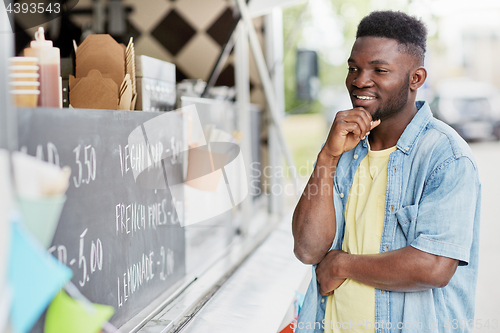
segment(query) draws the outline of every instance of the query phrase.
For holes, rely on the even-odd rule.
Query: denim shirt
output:
[[[457,259],[460,265],[446,287],[414,292],[397,292],[375,289],[375,323],[372,323],[376,333],[403,332],[472,332],[475,307],[475,300],[478,265],[480,204],[480,186],[476,164],[469,147],[459,135],[447,125],[434,118],[427,103],[420,101],[415,103],[419,110],[398,140],[396,150],[390,155],[387,172],[387,183],[384,226],[380,246],[380,253],[394,250],[408,246],[436,255]],[[366,156],[368,150],[366,138],[354,148],[341,156],[334,177],[334,203],[336,212],[337,230],[331,249],[341,249],[345,226],[344,211],[355,173],[362,159]],[[323,332],[327,297],[319,294],[315,271],[316,266],[312,266],[312,276],[299,317],[295,332]],[[337,324],[352,329],[356,329],[356,322]],[[366,325],[366,320],[359,325]]]

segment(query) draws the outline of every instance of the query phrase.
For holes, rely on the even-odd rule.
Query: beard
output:
[[[375,111],[372,117],[373,122],[380,119],[384,120],[389,118],[397,113],[405,106],[408,101],[408,89],[409,85],[410,77],[409,73],[408,73],[405,81],[400,90],[396,93],[386,102],[378,107]]]

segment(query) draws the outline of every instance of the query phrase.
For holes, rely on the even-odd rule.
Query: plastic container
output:
[[[37,81],[13,81],[9,83],[9,84],[13,90],[39,90],[40,83]]]
[[[8,67],[11,73],[38,73],[39,67],[40,66],[26,65],[11,65]]]
[[[39,106],[60,108],[62,99],[62,92],[60,88],[60,52],[59,48],[53,47],[52,41],[46,40],[45,41],[44,30],[41,26],[35,34],[35,40],[31,41],[30,48],[26,48],[23,54],[27,57],[34,57],[38,58],[39,72],[40,76],[39,81],[41,83],[40,88],[40,94],[38,102]]]
[[[40,75],[37,73],[10,73],[9,76],[10,81],[34,81],[38,82]]]
[[[22,56],[18,57],[10,57],[9,60],[9,65],[38,65],[38,58],[34,57],[27,57]]]
[[[36,107],[39,97],[40,92],[39,90],[35,90],[29,89],[31,90],[10,90],[10,93],[13,97],[13,104],[19,107]]]

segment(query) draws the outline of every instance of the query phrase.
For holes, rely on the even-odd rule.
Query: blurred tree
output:
[[[296,54],[297,46],[302,37],[302,27],[308,15],[308,3],[290,7],[283,10],[283,20],[284,46],[284,68],[285,100],[285,110],[289,112],[300,107],[305,102],[299,101],[296,97],[296,83],[295,76]]]

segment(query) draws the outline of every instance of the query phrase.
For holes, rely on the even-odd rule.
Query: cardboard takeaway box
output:
[[[72,107],[77,108],[123,110],[133,110],[135,106],[136,95],[135,80],[135,53],[132,38],[127,47],[118,43],[108,34],[89,35],[75,51],[76,55],[76,64],[75,77],[70,75],[69,82],[69,99]]]

